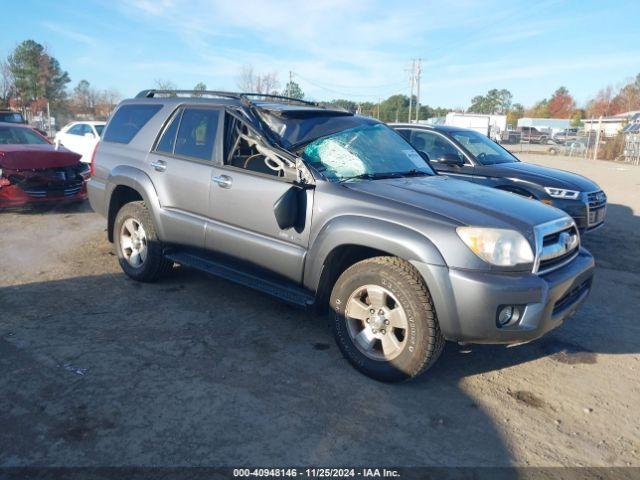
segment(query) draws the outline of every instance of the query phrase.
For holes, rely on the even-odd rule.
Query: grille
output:
[[[61,184],[29,186],[22,186],[22,190],[31,197],[35,198],[58,197],[63,196],[67,197],[76,195],[82,190],[82,181],[78,181],[76,182],[70,182],[65,184]]]
[[[604,220],[606,204],[607,200],[606,195],[603,191],[595,191],[587,194],[588,202],[588,226],[591,227],[595,226],[603,222]]]
[[[542,246],[543,244],[538,271],[541,274],[547,273],[569,262],[578,254],[580,242],[579,235],[575,226],[571,226],[562,230],[551,233],[543,237]]]
[[[556,314],[567,309],[572,305],[591,287],[592,279],[590,279],[575,287],[568,292],[555,303],[552,314]]]
[[[588,193],[588,197],[589,209],[591,210],[600,208],[606,205],[607,198],[605,193],[602,190],[594,192]]]

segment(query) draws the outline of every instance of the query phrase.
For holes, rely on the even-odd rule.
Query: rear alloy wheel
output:
[[[130,277],[138,281],[151,282],[158,280],[161,276],[172,268],[173,263],[164,258],[162,243],[158,240],[150,213],[142,200],[125,204],[117,214],[114,227],[115,244],[121,268]]]
[[[141,267],[147,257],[148,248],[146,234],[143,227],[136,219],[128,218],[122,225],[120,236],[120,245],[122,256],[132,267],[137,268]]]
[[[356,369],[377,380],[388,382],[396,382],[413,378],[427,369],[437,360],[444,346],[444,338],[441,333],[429,291],[421,276],[410,263],[396,257],[381,256],[364,260],[353,265],[340,275],[332,291],[330,302],[332,319],[331,327],[338,345],[345,357]]]

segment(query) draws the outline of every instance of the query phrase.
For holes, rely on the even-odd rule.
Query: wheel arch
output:
[[[155,229],[160,239],[164,238],[159,215],[160,206],[156,190],[152,183],[150,178],[143,172],[136,168],[128,166],[119,166],[112,171],[109,177],[106,197],[108,201],[107,214],[108,226],[107,230],[109,242],[113,242],[113,228],[116,216],[121,207],[127,203],[134,201],[143,201],[149,210],[154,223]]]
[[[417,261],[430,264],[445,265],[445,261],[439,251],[431,241],[421,233],[403,226],[384,221],[354,216],[346,216],[334,220],[325,225],[314,241],[307,257],[308,260],[305,265],[304,282],[305,287],[316,293],[316,305],[326,306],[332,286],[340,275],[350,266],[362,260],[378,256],[395,256],[407,261]]]

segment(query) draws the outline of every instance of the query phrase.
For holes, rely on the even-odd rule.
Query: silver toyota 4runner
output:
[[[430,168],[428,159],[387,126],[375,120],[307,102],[275,96],[206,92],[148,90],[118,105],[93,156],[89,194],[92,208],[107,217],[108,239],[114,242],[123,271],[137,281],[155,281],[176,263],[208,272],[305,307],[314,305],[329,312],[333,334],[342,353],[360,371],[383,382],[413,378],[433,364],[443,350],[444,340],[483,343],[514,343],[532,340],[559,325],[583,303],[591,288],[595,260],[582,246],[574,221],[562,211],[522,197],[438,175]]]

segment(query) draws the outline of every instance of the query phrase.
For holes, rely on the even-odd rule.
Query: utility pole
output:
[[[291,97],[291,90],[293,79],[293,72],[291,71],[289,71],[289,82],[287,88],[287,96],[290,97]]]
[[[412,61],[409,79],[410,87],[409,103],[408,122],[411,123],[412,115],[413,96],[414,86],[415,63],[415,59],[412,59]]]
[[[416,65],[416,79],[417,87],[416,110],[416,123],[418,123],[420,115],[420,94],[421,72],[421,58],[418,58]]]

